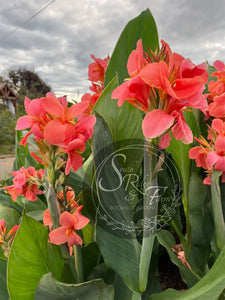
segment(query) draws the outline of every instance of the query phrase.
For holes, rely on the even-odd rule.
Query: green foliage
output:
[[[128,58],[132,50],[136,49],[136,44],[139,39],[142,39],[144,51],[146,51],[148,46],[154,51],[158,45],[158,35],[156,25],[153,17],[148,8],[138,16],[130,21],[123,30],[114,50],[107,68],[105,78],[105,86],[118,74],[120,85],[124,79],[128,77],[127,69],[126,67]]]
[[[88,300],[114,300],[114,291],[112,286],[107,286],[102,279],[98,279],[83,283],[79,284],[65,284],[56,280],[52,277],[50,273],[44,275],[41,280],[38,286],[35,296],[35,300],[70,300],[75,299],[86,300],[88,295]]]
[[[12,115],[10,111],[2,108],[0,108],[0,126],[1,130],[0,137],[0,153],[2,153],[4,148],[3,146],[9,145],[13,145],[14,148],[15,140],[15,132],[16,120],[14,115]]]
[[[149,300],[172,300],[176,299],[183,300],[196,300],[200,299],[209,300],[217,300],[224,289],[225,285],[225,247],[221,253],[217,260],[213,266],[210,270],[196,285],[189,289],[184,291],[178,291],[170,289],[158,294],[152,295]]]
[[[12,246],[11,249],[8,262],[8,288],[11,299],[20,300],[20,299],[33,300],[36,289],[39,281],[43,275],[51,271],[56,279],[61,279],[63,274],[64,262],[60,254],[59,248],[56,246],[48,243],[48,231],[46,227],[24,214],[20,227],[17,233]]]

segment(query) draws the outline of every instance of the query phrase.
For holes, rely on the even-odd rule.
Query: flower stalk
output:
[[[83,270],[82,257],[81,246],[79,245],[73,245],[74,255],[75,270],[76,278],[77,283],[79,283],[83,282]]]
[[[153,228],[153,234],[150,227],[145,225],[147,219],[157,216],[158,208],[157,201],[154,202],[154,197],[158,197],[157,196],[154,191],[152,195],[152,190],[154,190],[154,186],[157,186],[157,179],[154,173],[155,167],[157,163],[156,156],[153,151],[156,150],[153,145],[152,141],[148,140],[145,140],[144,166],[144,203],[143,216],[144,220],[143,225],[143,235],[141,251],[140,257],[139,272],[139,288],[141,292],[145,291],[147,286],[148,280],[148,275],[152,252],[154,244],[155,236],[155,228]]]

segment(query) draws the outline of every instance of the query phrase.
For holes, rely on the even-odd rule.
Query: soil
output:
[[[167,290],[165,289],[172,288],[178,290],[183,290],[187,289],[187,285],[182,281],[180,273],[178,267],[172,263],[167,255],[164,255],[160,257],[160,259],[158,268],[159,272],[159,280],[162,290]]]

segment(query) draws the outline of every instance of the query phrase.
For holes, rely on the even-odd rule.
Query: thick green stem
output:
[[[51,218],[53,226],[53,229],[55,229],[60,226],[59,220],[60,212],[58,201],[55,190],[54,189],[51,183],[50,182],[46,192],[46,194],[47,202]],[[61,253],[63,257],[63,258],[68,259],[69,257],[69,250],[67,245],[65,244],[61,245],[60,244]]]
[[[75,267],[76,277],[77,283],[79,283],[83,282],[83,270],[82,257],[81,246],[79,245],[75,245],[73,246],[74,252]]]
[[[219,182],[219,178],[222,172],[214,170],[212,174],[211,183],[211,192],[212,204],[214,220],[215,227],[216,241],[217,247],[221,250],[224,248],[225,244],[225,226],[221,201],[220,190]]]
[[[153,151],[151,142],[145,141],[144,166],[144,201],[143,216],[144,220],[143,233],[143,237],[140,257],[139,272],[139,287],[140,291],[145,291],[147,286],[148,280],[148,275],[151,258],[154,243],[155,235],[151,231],[149,227],[145,225],[145,221],[157,215],[158,209],[157,201],[154,201],[154,197],[156,197],[155,191],[151,191],[155,189],[152,185],[154,177],[154,171],[157,161],[157,155]],[[154,185],[157,186],[157,181],[154,180],[156,184]]]

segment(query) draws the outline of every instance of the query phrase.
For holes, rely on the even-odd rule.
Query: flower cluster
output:
[[[192,142],[193,136],[191,131],[185,120],[183,113],[188,107],[197,108],[206,113],[207,102],[206,97],[202,94],[204,87],[208,80],[207,65],[204,63],[197,66],[192,63],[190,59],[186,59],[180,55],[172,52],[168,44],[161,40],[162,48],[153,52],[146,53],[143,51],[142,40],[137,41],[137,47],[130,55],[127,63],[127,67],[130,77],[121,85],[112,92],[112,99],[118,99],[118,106],[121,106],[126,100],[146,114],[142,126],[144,136],[151,139],[160,137],[160,147],[165,148],[170,144],[170,136],[169,132],[170,130],[175,138],[187,144]]]
[[[87,100],[69,107],[65,96],[57,98],[53,93],[47,93],[46,97],[32,100],[25,98],[25,107],[27,115],[18,119],[16,129],[19,130],[30,128],[30,130],[20,142],[24,146],[27,141],[27,137],[31,134],[33,134],[43,158],[38,159],[37,155],[33,154],[34,158],[41,162],[44,166],[48,167],[49,163],[49,146],[53,145],[58,146],[58,150],[57,154],[60,155],[67,153],[68,157],[66,164],[65,172],[67,175],[72,167],[74,173],[82,164],[83,160],[81,154],[85,149],[86,142],[91,138],[96,119],[93,115],[88,116],[83,113],[88,109],[89,103]]]
[[[1,219],[0,222],[0,245],[4,251],[4,255],[7,257],[8,257],[10,249],[11,244],[19,227],[19,225],[16,225],[7,232],[7,227],[5,226],[5,222],[6,223],[4,219]]]
[[[43,193],[39,188],[43,183],[45,173],[43,169],[36,171],[34,167],[31,166],[26,169],[22,167],[17,171],[12,171],[12,175],[14,176],[13,183],[13,185],[4,187],[12,197],[13,201],[15,202],[17,198],[17,196],[23,195],[27,200],[32,201],[36,201],[37,199],[37,195],[39,195]]]
[[[189,157],[196,160],[197,166],[205,169],[208,176],[204,180],[204,184],[211,184],[211,179],[212,171],[215,170],[221,171],[222,175],[222,182],[225,182],[225,123],[224,121],[225,113],[225,65],[221,61],[217,61],[213,64],[216,69],[216,71],[210,75],[217,78],[217,81],[210,81],[208,87],[210,93],[208,95],[209,104],[207,109],[210,117],[215,117],[212,121],[210,126],[208,126],[208,141],[201,136],[200,139],[194,138],[199,142],[200,146],[197,146],[189,150]]]
[[[75,200],[75,193],[71,188],[67,187],[67,191],[65,193],[65,198],[62,191],[58,194],[58,200],[61,205],[60,206],[62,212],[59,219],[59,222],[61,226],[53,230],[52,229],[52,222],[50,214],[48,208],[44,214],[43,222],[45,226],[49,226],[50,232],[49,237],[51,242],[58,245],[63,244],[67,242],[69,248],[70,247],[77,244],[82,245],[82,240],[80,236],[76,232],[76,230],[79,230],[86,226],[89,222],[89,219],[83,216],[81,213],[83,206],[78,204]]]
[[[94,62],[89,65],[88,72],[88,78],[91,82],[91,86],[89,88],[93,93],[94,94],[87,93],[82,96],[81,100],[82,102],[87,101],[89,102],[89,106],[86,112],[89,115],[92,111],[93,107],[96,103],[101,94],[104,89],[104,85],[105,73],[109,60],[109,56],[104,59],[97,58],[93,55],[91,55],[92,59],[96,62]]]

